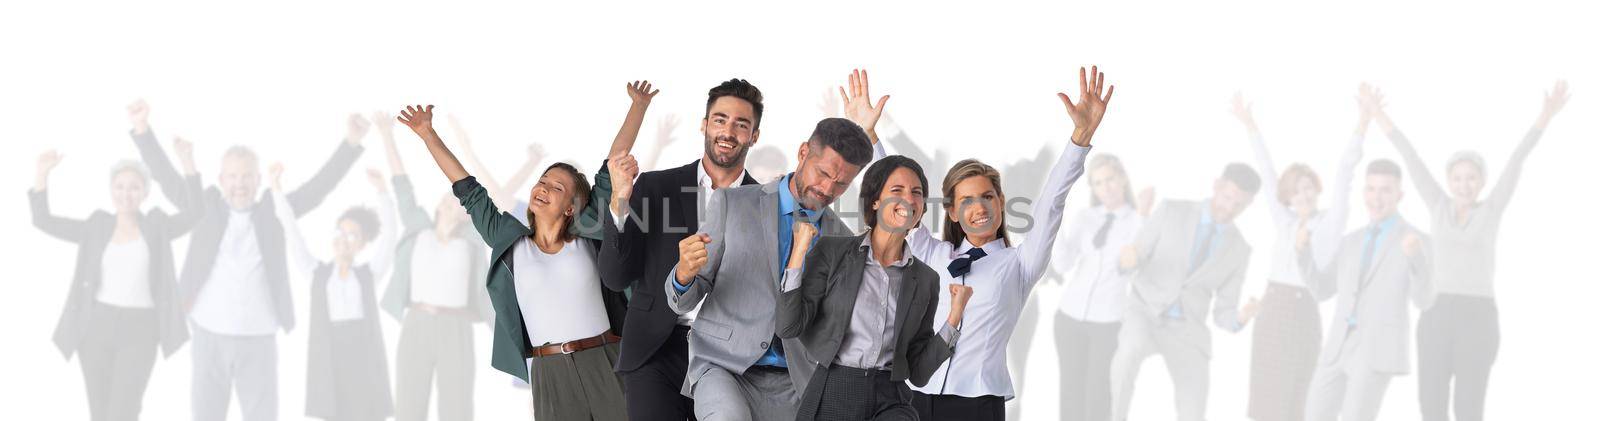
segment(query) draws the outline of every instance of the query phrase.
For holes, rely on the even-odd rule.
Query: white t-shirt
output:
[[[609,319],[602,299],[595,251],[588,241],[568,241],[556,254],[548,254],[539,249],[529,237],[522,237],[513,248],[514,286],[529,340],[534,346],[564,342],[596,336],[609,329]]]
[[[355,270],[348,271],[348,276],[341,276],[337,267],[332,267],[330,272],[326,287],[327,302],[330,321],[335,322],[358,320],[364,317],[362,298],[363,291],[360,281],[355,275]]]
[[[143,237],[120,243],[112,242],[108,243],[102,256],[102,279],[96,298],[99,302],[119,307],[136,308],[154,308],[149,279],[150,255],[148,246]]]
[[[251,214],[247,211],[233,210],[219,244],[212,270],[199,292],[190,315],[195,324],[210,332],[228,335],[273,335],[279,326],[272,296],[265,277],[263,256],[259,246]]]
[[[434,230],[430,229],[418,233],[415,238],[410,266],[411,274],[410,301],[448,308],[463,308],[467,306],[472,259],[480,258],[473,253],[476,245],[462,239],[451,237],[445,242],[440,242]]]

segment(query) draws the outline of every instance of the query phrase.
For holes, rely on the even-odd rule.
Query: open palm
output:
[[[1102,120],[1109,102],[1114,92],[1114,86],[1106,86],[1104,74],[1098,71],[1097,65],[1088,71],[1080,67],[1080,92],[1081,98],[1075,102],[1065,93],[1058,93],[1058,96],[1066,107],[1068,114],[1075,126],[1073,137],[1073,142],[1081,146],[1088,146],[1090,139]]]

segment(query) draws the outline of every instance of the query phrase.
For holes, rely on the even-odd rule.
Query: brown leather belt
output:
[[[620,342],[621,337],[614,334],[608,330],[601,334],[593,337],[585,338],[561,343],[535,347],[531,350],[532,356],[536,358],[557,355],[570,354],[602,346],[607,344]]]

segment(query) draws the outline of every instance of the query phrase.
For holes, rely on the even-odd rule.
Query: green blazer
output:
[[[516,295],[511,250],[518,240],[531,234],[531,230],[510,214],[502,211],[495,206],[485,188],[470,176],[453,183],[452,190],[471,218],[474,227],[491,250],[485,286],[495,313],[490,366],[529,382],[530,378],[525,360],[532,357],[532,349]],[[597,286],[601,291],[610,322],[612,332],[621,332],[627,304],[623,294]]]

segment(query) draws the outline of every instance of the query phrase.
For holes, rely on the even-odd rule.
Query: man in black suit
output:
[[[757,141],[763,108],[760,90],[743,79],[732,79],[710,89],[701,128],[705,139],[703,158],[680,167],[643,173],[635,181],[624,166],[610,166],[612,190],[610,212],[602,212],[604,237],[600,260],[606,287],[619,291],[639,283],[641,287],[633,288],[624,328],[621,354],[616,369],[623,377],[630,420],[685,420],[693,414],[692,400],[680,394],[688,363],[687,334],[695,312],[680,317],[667,306],[661,286],[679,260],[678,243],[698,230],[698,217],[713,189],[737,185],[758,184],[744,169],[746,153]]]

